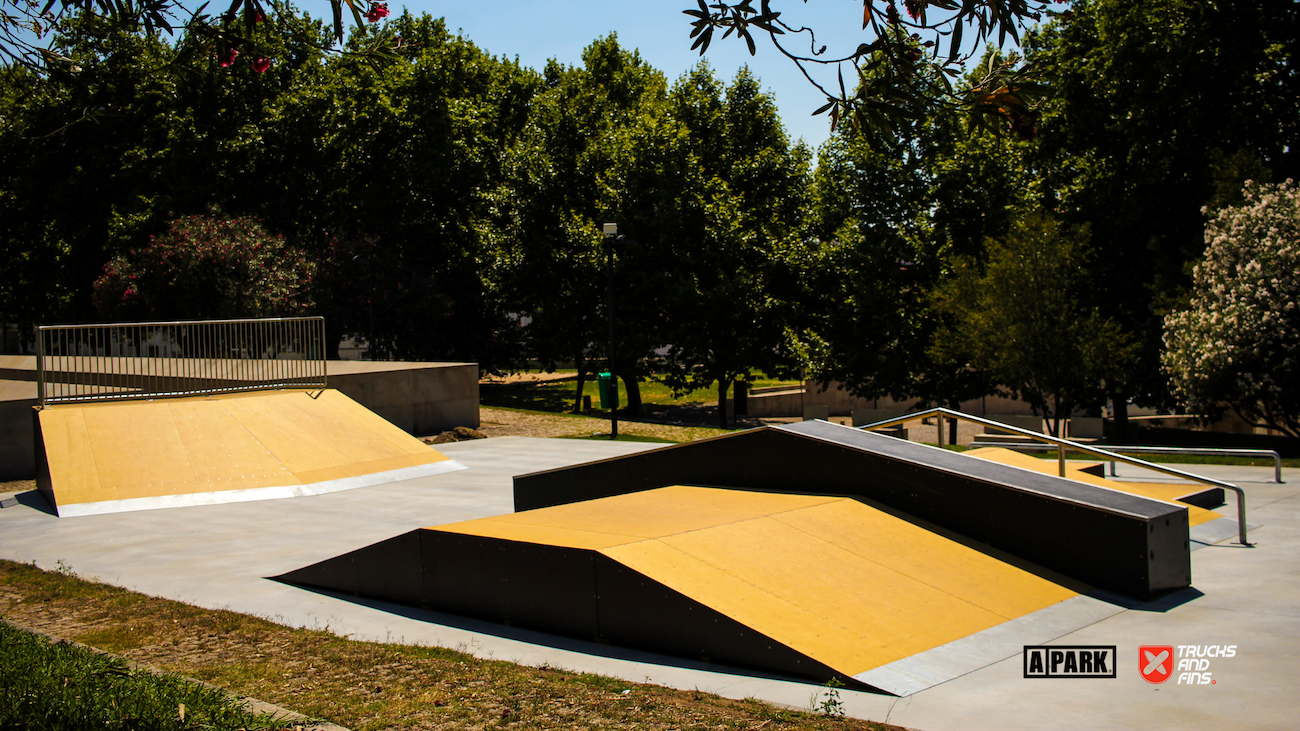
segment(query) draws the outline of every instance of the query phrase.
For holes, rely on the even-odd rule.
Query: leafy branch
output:
[[[828,113],[833,127],[848,122],[856,132],[869,130],[896,137],[899,125],[935,110],[968,115],[968,130],[1010,131],[1023,139],[1034,137],[1038,103],[1049,88],[1038,80],[1038,72],[1014,54],[990,64],[973,84],[955,89],[953,82],[965,73],[966,64],[984,43],[996,37],[999,48],[1009,38],[1018,44],[1020,28],[1053,12],[1044,5],[1032,5],[1024,0],[903,0],[903,13],[894,0],[864,0],[861,30],[872,38],[848,53],[828,54],[827,45],[818,45],[814,29],[789,25],[767,0],[742,0],[738,2],[697,0],[698,8],[682,11],[691,18],[693,48],[706,53],[719,30],[723,39],[734,35],[745,42],[751,56],[757,53],[756,34],[766,34],[775,50],[794,63],[808,82],[821,92],[827,101],[813,115]],[[836,85],[829,90],[812,71],[820,67],[836,67]],[[807,37],[808,51],[796,50],[790,39]],[[963,52],[963,40],[973,40],[970,51]],[[845,84],[846,70],[853,84]]]

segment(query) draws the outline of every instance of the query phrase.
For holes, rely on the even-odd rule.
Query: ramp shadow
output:
[[[409,606],[283,580],[280,576],[263,578],[303,590],[417,621],[544,647],[610,659],[759,679],[796,683],[814,688],[822,688],[823,684],[809,678],[766,671],[759,669],[713,663],[560,636],[529,629],[504,625],[488,621]],[[890,695],[864,686],[842,690],[864,692],[876,695]]]
[[[13,499],[19,504],[54,517],[58,517],[56,511],[36,489],[15,494]]]

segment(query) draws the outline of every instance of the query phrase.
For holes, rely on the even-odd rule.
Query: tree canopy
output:
[[[1204,259],[1193,269],[1194,288],[1189,306],[1165,317],[1165,346],[1163,363],[1172,380],[1174,393],[1193,413],[1214,420],[1229,409],[1250,424],[1274,429],[1300,439],[1300,303],[1300,191],[1292,179],[1276,186],[1251,182],[1245,187],[1242,204],[1221,209],[1206,227]]]

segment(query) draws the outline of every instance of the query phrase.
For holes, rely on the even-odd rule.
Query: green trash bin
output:
[[[601,409],[614,409],[618,408],[617,393],[613,375],[608,372],[603,372],[598,374],[597,381]]]

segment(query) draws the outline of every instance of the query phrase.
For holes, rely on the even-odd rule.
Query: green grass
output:
[[[572,411],[576,390],[576,381],[480,386],[481,403],[486,406],[517,408],[555,413]],[[717,395],[716,382],[708,387],[694,390],[679,396],[674,396],[671,389],[664,384],[656,381],[640,381],[640,392],[643,404],[661,406],[681,406],[700,405],[716,403]],[[593,377],[584,383],[583,395],[591,397],[593,408],[600,408],[598,385]],[[787,385],[798,386],[797,382],[761,377],[752,384],[751,388]],[[627,399],[624,386],[620,380],[620,405],[625,407]]]
[[[457,648],[364,642],[334,635],[327,629],[295,628],[225,610],[206,609],[80,579],[66,565],[48,573],[32,565],[0,560],[0,615],[18,624],[58,633],[80,642],[104,643],[140,662],[360,731],[445,728],[488,729],[618,728],[628,731],[656,731],[667,728],[856,731],[903,730],[862,720],[804,713],[751,700],[739,701],[549,666],[536,668],[472,656]],[[188,693],[210,691],[173,676],[154,676],[129,669],[123,662],[81,650],[72,666],[40,653],[52,647],[33,634],[17,642],[0,633],[0,731],[59,729],[264,729],[257,717],[221,723],[219,714]],[[157,691],[143,712],[130,710],[129,702],[95,688],[96,683],[124,685],[129,676],[156,690],[177,683],[176,693]],[[61,696],[69,696],[87,721],[52,714]],[[16,717],[4,714],[23,704],[45,717]],[[51,646],[62,654],[77,647],[65,644]],[[180,721],[179,705],[186,704],[185,722]]]
[[[54,643],[43,637],[0,622],[0,729],[132,730],[247,729],[280,727],[271,717],[244,710],[236,699],[222,692],[202,686],[177,676],[130,669],[124,661],[64,642]]]

